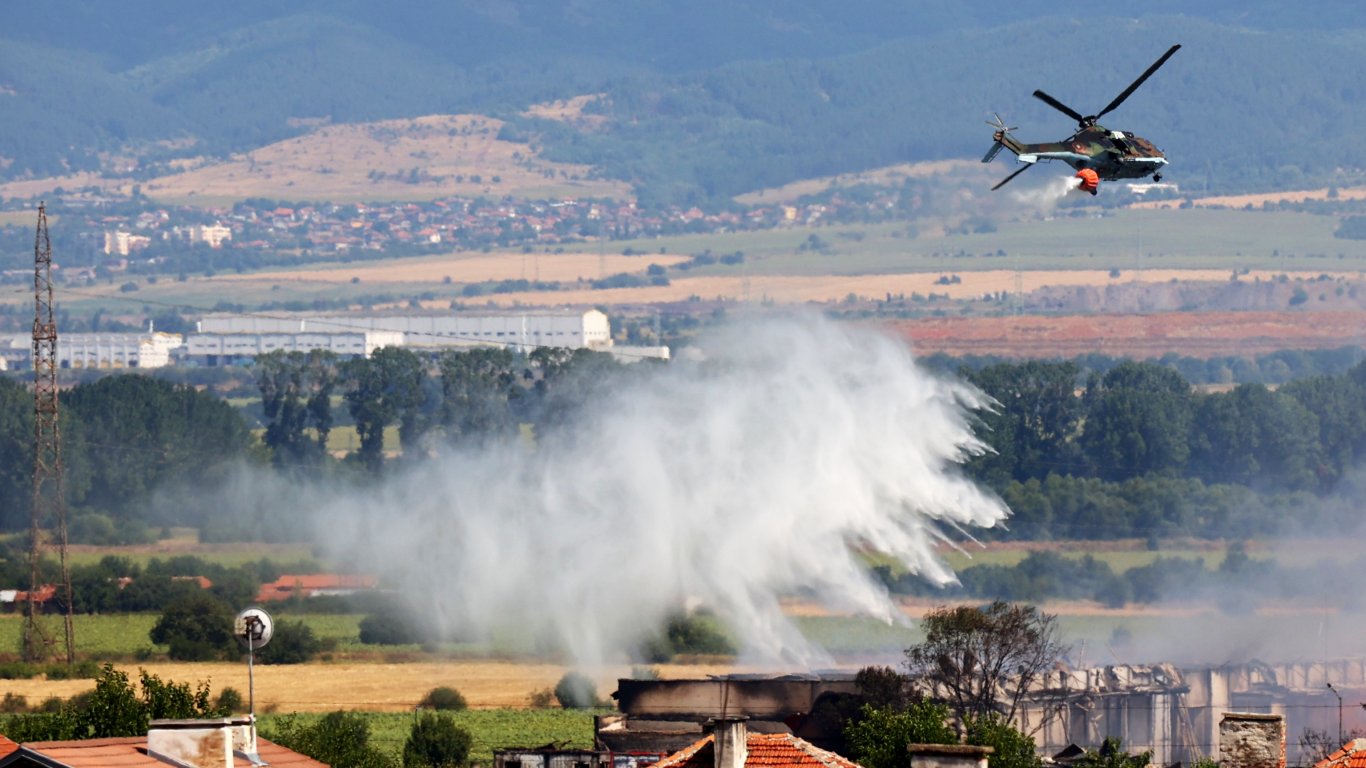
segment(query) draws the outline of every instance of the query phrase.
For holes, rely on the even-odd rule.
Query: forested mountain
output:
[[[1172,177],[1188,188],[1222,190],[1332,182],[1339,167],[1360,170],[1345,129],[1366,119],[1366,13],[1358,3],[1334,0],[1286,6],[1275,2],[1147,3],[1137,18],[1099,5],[1072,11],[1032,0],[1001,6],[983,1],[906,3],[876,0],[841,6],[775,0],[666,2],[503,0],[409,3],[392,9],[354,0],[190,6],[163,0],[119,4],[117,9],[99,2],[10,6],[0,27],[0,176],[15,177],[97,166],[99,154],[171,139],[195,139],[194,146],[161,147],[160,152],[217,154],[256,146],[306,129],[309,118],[345,122],[438,113],[481,112],[513,118],[529,104],[584,94],[605,94],[589,108],[610,119],[595,133],[523,118],[517,132],[542,143],[553,157],[597,163],[607,175],[636,182],[646,201],[717,201],[733,194],[799,178],[911,161],[980,155],[990,142],[981,118],[998,110],[1030,141],[1061,138],[1072,122],[1029,96],[1040,87],[1085,113],[1101,108],[1174,41],[1186,47],[1107,122],[1152,139],[1173,157]]]

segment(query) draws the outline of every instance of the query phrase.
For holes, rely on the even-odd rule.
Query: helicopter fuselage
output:
[[[1109,130],[1099,125],[1092,125],[1080,130],[1067,139],[1059,142],[1029,143],[1020,142],[1004,131],[997,131],[994,138],[1018,157],[1019,162],[1032,164],[1037,162],[1058,160],[1066,163],[1076,170],[1093,169],[1102,180],[1135,179],[1158,175],[1168,161],[1160,150],[1148,140],[1130,132]]]

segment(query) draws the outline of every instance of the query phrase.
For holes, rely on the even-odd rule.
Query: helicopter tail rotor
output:
[[[998,114],[993,113],[993,120],[988,120],[984,122],[995,129],[994,142],[982,160],[983,163],[990,163],[1005,145],[1004,142],[1004,137],[1019,126],[1012,126],[1008,127]]]

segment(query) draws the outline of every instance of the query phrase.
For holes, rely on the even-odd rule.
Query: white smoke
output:
[[[882,551],[936,583],[955,578],[934,551],[945,535],[962,538],[967,527],[992,527],[1009,514],[1001,501],[960,476],[955,463],[984,447],[972,434],[968,408],[982,405],[984,397],[969,386],[932,376],[918,368],[904,342],[858,327],[804,317],[739,321],[701,340],[702,360],[677,359],[665,368],[641,373],[598,403],[566,434],[442,458],[391,483],[376,495],[331,505],[322,532],[338,556],[361,567],[400,575],[405,594],[424,596],[426,611],[449,630],[486,633],[509,628],[554,638],[581,663],[617,661],[685,601],[700,601],[730,627],[753,660],[811,665],[823,661],[780,612],[778,596],[798,593],[829,607],[895,621],[902,615],[856,554],[858,548]]]
[[[1012,189],[1011,194],[1012,198],[1017,204],[1036,208],[1043,212],[1051,210],[1070,193],[1080,189],[1081,179],[1075,176],[1054,177],[1041,187]]]

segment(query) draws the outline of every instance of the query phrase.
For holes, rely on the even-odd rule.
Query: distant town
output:
[[[131,202],[69,202],[51,209],[65,216],[64,229],[77,231],[75,244],[64,249],[55,279],[70,283],[90,282],[123,271],[145,274],[211,273],[331,258],[349,259],[412,255],[454,250],[547,249],[588,242],[645,238],[666,235],[756,230],[822,222],[893,219],[902,203],[900,191],[892,189],[850,197],[835,193],[822,200],[708,212],[697,207],[644,211],[633,202],[569,199],[553,200],[443,198],[434,201],[378,204],[287,204],[253,198],[224,209]],[[13,281],[31,278],[31,271],[17,263],[6,264],[5,279]]]

